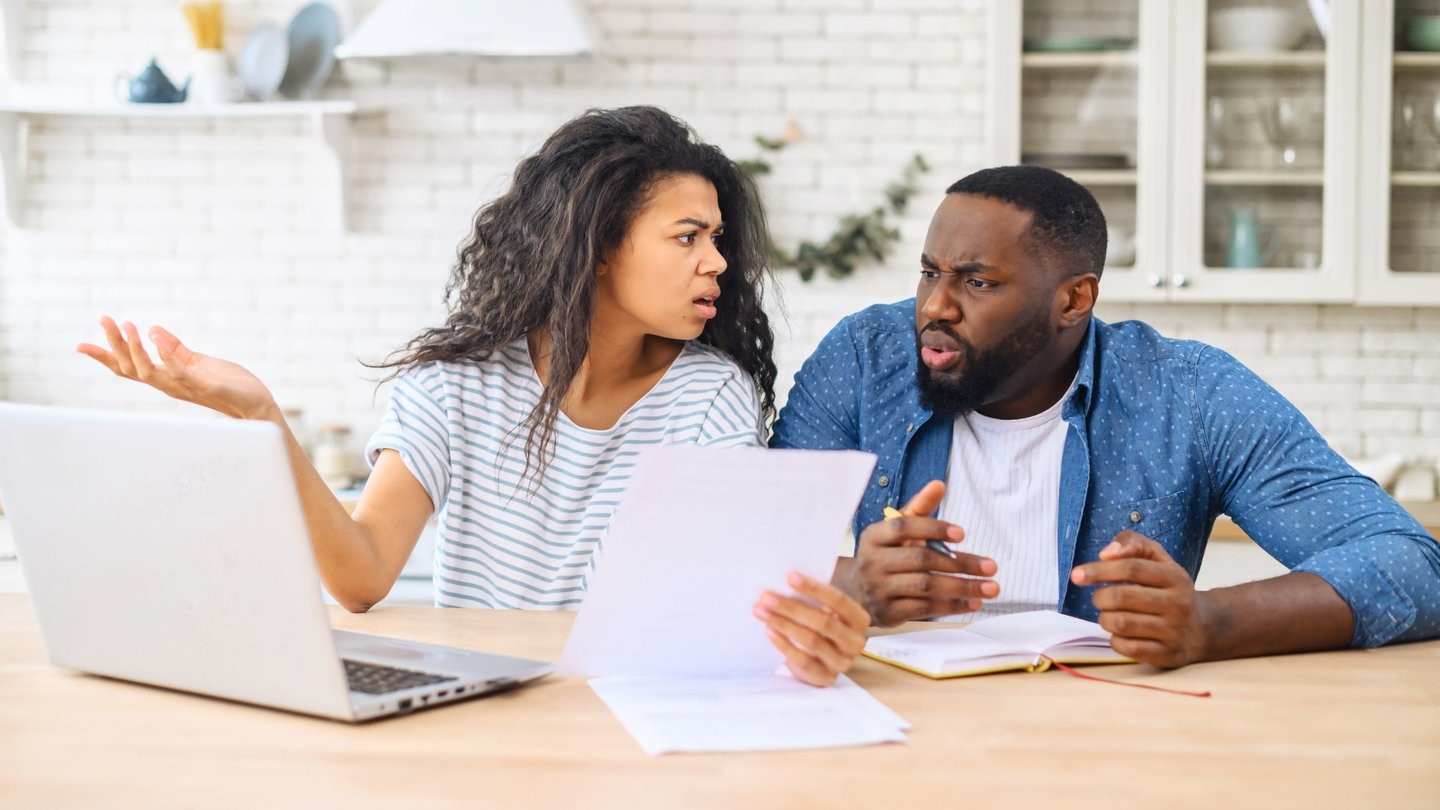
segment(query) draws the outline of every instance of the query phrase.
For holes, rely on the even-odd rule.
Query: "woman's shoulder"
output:
[[[748,375],[741,366],[727,353],[712,346],[695,341],[687,341],[672,365],[665,378],[685,378],[693,383],[697,379],[708,379],[720,383],[733,378],[744,378]]]
[[[484,377],[498,376],[516,380],[528,379],[534,375],[524,338],[502,347],[483,358],[465,358],[423,361],[406,366],[397,375],[397,379],[405,379],[422,384],[462,384],[466,381]]]

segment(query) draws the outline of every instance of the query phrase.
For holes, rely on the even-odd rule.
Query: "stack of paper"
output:
[[[692,446],[661,446],[646,451],[617,507],[560,664],[561,673],[600,676],[590,684],[648,753],[816,748],[905,741],[906,722],[846,677],[827,689],[808,686],[782,671],[783,656],[766,640],[763,624],[752,615],[752,607],[764,589],[787,594],[786,575],[792,571],[826,582],[834,571],[836,538],[843,536],[875,462],[874,455],[858,452],[704,448]]]

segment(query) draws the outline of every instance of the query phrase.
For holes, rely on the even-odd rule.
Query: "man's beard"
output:
[[[936,330],[948,335],[956,342],[963,360],[959,375],[938,376],[921,360],[917,360],[916,380],[921,405],[939,416],[950,418],[972,412],[989,402],[999,387],[1009,380],[1040,353],[1052,338],[1047,313],[1042,312],[1023,323],[988,351],[977,353],[973,345],[961,339],[947,326],[934,322],[916,335],[917,356],[921,350],[920,335],[926,330]]]

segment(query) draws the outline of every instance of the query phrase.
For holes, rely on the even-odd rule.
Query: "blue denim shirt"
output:
[[[1083,342],[1077,382],[1062,410],[1069,429],[1063,452],[1057,532],[1060,609],[1069,614],[1096,619],[1090,590],[1068,583],[1072,566],[1093,559],[1123,529],[1132,529],[1158,541],[1194,578],[1216,516],[1226,514],[1282,565],[1324,577],[1349,604],[1355,616],[1354,647],[1440,636],[1440,544],[1374,482],[1349,466],[1290,402],[1227,353],[1197,342],[1167,339],[1140,321],[1108,325],[1094,318]],[[921,407],[915,383],[914,299],[872,307],[846,318],[827,336],[799,372],[770,440],[773,447],[867,450],[880,459],[854,520],[855,535],[881,517],[883,507],[905,504],[927,481],[946,479],[953,423]]]

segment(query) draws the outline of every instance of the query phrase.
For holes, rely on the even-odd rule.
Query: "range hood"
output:
[[[588,54],[594,50],[593,28],[579,0],[383,0],[334,51],[337,58],[389,58],[431,55],[556,56]]]

